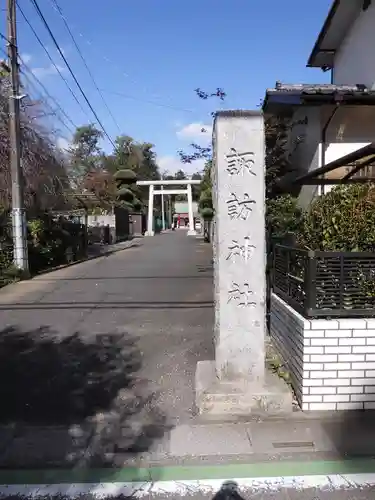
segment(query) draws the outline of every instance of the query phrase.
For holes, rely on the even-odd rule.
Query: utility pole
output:
[[[16,267],[24,271],[28,272],[28,257],[27,242],[26,215],[23,192],[24,187],[23,174],[21,164],[21,146],[20,113],[19,76],[17,41],[16,12],[16,0],[7,0],[7,19],[8,51],[11,85],[11,90],[9,100],[9,123],[10,145],[10,161],[12,192],[12,222],[14,263]]]

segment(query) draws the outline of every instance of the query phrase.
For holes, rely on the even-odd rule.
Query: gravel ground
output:
[[[172,499],[175,500],[185,499],[194,500],[290,500],[373,500],[374,496],[374,487],[364,487],[364,488],[329,490],[308,489],[304,490],[286,489],[267,491],[256,491],[252,490],[242,491],[240,493],[229,491],[220,491],[215,494],[193,493],[181,496],[176,494],[147,495],[140,497],[146,500]],[[33,497],[27,497],[16,495],[11,496],[2,496],[1,498],[5,500],[28,500]],[[72,497],[56,496],[48,496],[43,500],[68,500]],[[126,496],[106,497],[112,500],[129,500],[132,498],[141,498],[134,496],[132,497]],[[92,495],[82,495],[76,499],[83,500],[93,500],[99,498]]]

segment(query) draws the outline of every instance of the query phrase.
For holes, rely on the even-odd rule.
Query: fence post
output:
[[[312,317],[316,308],[316,281],[317,263],[316,256],[315,252],[310,250],[308,253],[305,272],[305,278],[304,282],[305,288],[305,297],[304,310],[306,317]]]
[[[290,254],[291,256],[290,248],[287,249],[289,250],[285,250],[285,246],[283,249],[286,254],[286,284],[288,292],[288,296],[291,296],[292,292],[290,288]]]

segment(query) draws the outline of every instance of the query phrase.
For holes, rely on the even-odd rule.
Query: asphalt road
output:
[[[131,338],[141,357],[141,366],[137,377],[148,382],[148,391],[157,394],[158,407],[172,424],[185,423],[194,416],[194,378],[196,365],[199,360],[214,358],[212,333],[213,329],[213,303],[211,247],[193,237],[188,237],[184,230],[138,239],[132,248],[40,276],[34,279],[0,291],[0,320],[2,327],[10,327],[16,330],[18,337],[38,335],[38,329],[43,328],[43,338],[55,335],[61,340],[76,333],[83,342],[94,342],[96,337],[120,331]]]

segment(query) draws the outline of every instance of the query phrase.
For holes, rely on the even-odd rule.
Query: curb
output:
[[[0,469],[0,484],[37,484],[92,483],[178,481],[220,480],[224,478],[240,478],[247,479],[281,477],[292,477],[346,475],[371,475],[375,478],[375,459],[369,458],[367,459],[327,460],[299,462],[288,461],[282,462],[261,462],[249,464],[203,465],[184,466],[186,465],[145,467],[74,469]]]
[[[288,489],[300,491],[315,489],[327,489],[333,491],[370,488],[371,492],[375,484],[375,460],[349,460],[349,461],[297,463],[280,464],[274,463],[261,463],[250,465],[225,465],[213,467],[206,466],[190,467],[175,467],[140,469],[110,469],[59,471],[0,471],[0,496],[19,495],[27,497],[45,497],[55,495],[71,498],[77,498],[88,494],[98,498],[120,496],[128,496],[134,498],[141,498],[151,494],[162,498],[184,498],[194,493],[214,494],[219,491],[226,482],[235,483],[239,491],[264,492],[268,493]],[[275,472],[277,475],[268,475]]]

